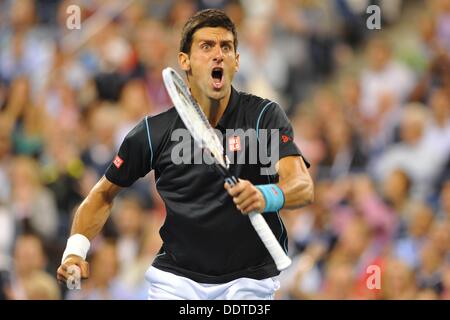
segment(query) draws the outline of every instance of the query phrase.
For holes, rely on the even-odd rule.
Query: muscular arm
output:
[[[279,181],[278,185],[283,192],[285,199],[284,208],[289,209],[293,209],[310,204],[313,200],[313,183],[302,157],[298,156],[288,156],[280,160],[276,165],[277,172],[279,176]],[[259,212],[263,212],[266,206],[264,197],[260,191],[249,181],[240,179],[238,184],[231,188],[226,182],[224,186],[232,198],[237,207],[242,213],[247,214],[254,211]]]
[[[91,240],[100,232],[109,216],[113,201],[114,198],[121,189],[122,188],[110,182],[103,176],[91,190],[76,212],[72,226],[71,235],[80,234]],[[73,254],[69,254],[64,260],[57,271],[57,280],[65,282],[72,273],[69,272],[69,267],[75,265],[79,267],[81,277],[86,279],[89,275],[89,269],[88,264],[83,257]],[[75,271],[71,268],[71,272]]]
[[[313,182],[304,162],[302,157],[298,156],[290,156],[281,159],[277,164],[276,168],[279,176],[279,183],[277,184],[283,192],[285,197],[284,209],[293,209],[311,204],[314,198],[313,187]]]
[[[113,201],[114,198],[121,189],[122,188],[110,182],[103,176],[93,188],[78,209],[75,215],[71,230],[71,234],[81,234],[85,236],[91,241],[101,230],[109,216]]]

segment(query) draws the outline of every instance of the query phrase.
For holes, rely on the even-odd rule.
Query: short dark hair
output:
[[[196,14],[189,18],[183,28],[180,43],[180,51],[189,54],[191,48],[193,36],[196,31],[201,28],[208,27],[221,27],[233,33],[234,41],[234,50],[236,51],[238,43],[237,36],[236,28],[234,24],[230,18],[226,15],[224,11],[217,9],[206,9],[196,13]]]

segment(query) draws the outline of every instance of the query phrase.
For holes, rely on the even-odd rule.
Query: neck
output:
[[[212,127],[216,126],[221,118],[229,102],[231,94],[231,86],[228,91],[222,99],[212,99],[206,95],[197,88],[191,87],[191,92],[195,100],[198,102],[210,123]]]

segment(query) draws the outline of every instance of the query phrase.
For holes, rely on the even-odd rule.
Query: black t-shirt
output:
[[[198,164],[200,149],[195,148],[191,137],[187,140],[182,140],[180,134],[187,130],[174,107],[167,111],[152,117],[146,117],[126,136],[116,157],[104,175],[110,182],[123,187],[128,187],[151,170],[155,170],[156,187],[165,204],[167,213],[165,222],[159,231],[164,244],[153,263],[156,268],[189,278],[200,283],[222,283],[243,277],[258,279],[268,278],[279,274],[275,264],[251,224],[249,218],[238,211],[223,185],[223,179],[206,160]],[[230,171],[238,178],[249,180],[255,185],[278,182],[278,176],[266,169],[277,160],[287,156],[301,156],[301,153],[293,141],[293,131],[288,119],[282,109],[275,102],[237,91],[233,87],[229,103],[221,119],[216,127],[223,135],[223,143],[231,159]],[[278,212],[263,215],[283,248],[287,249],[287,234]],[[241,129],[245,132],[256,133],[259,143],[257,160],[250,160],[256,151],[251,148],[245,137],[239,138],[233,133],[226,135],[232,129]],[[268,154],[277,158],[269,163],[260,149],[265,150],[265,145],[269,151],[274,144],[279,147],[278,156],[275,151]],[[189,161],[171,160],[178,154]],[[187,148],[195,152],[179,152],[180,146]]]

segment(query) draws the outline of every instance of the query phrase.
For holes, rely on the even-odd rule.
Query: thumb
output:
[[[89,263],[83,260],[84,261],[79,261],[81,262],[77,265],[80,267],[81,274],[81,278],[85,279],[89,277],[89,272],[90,274],[89,267]]]

